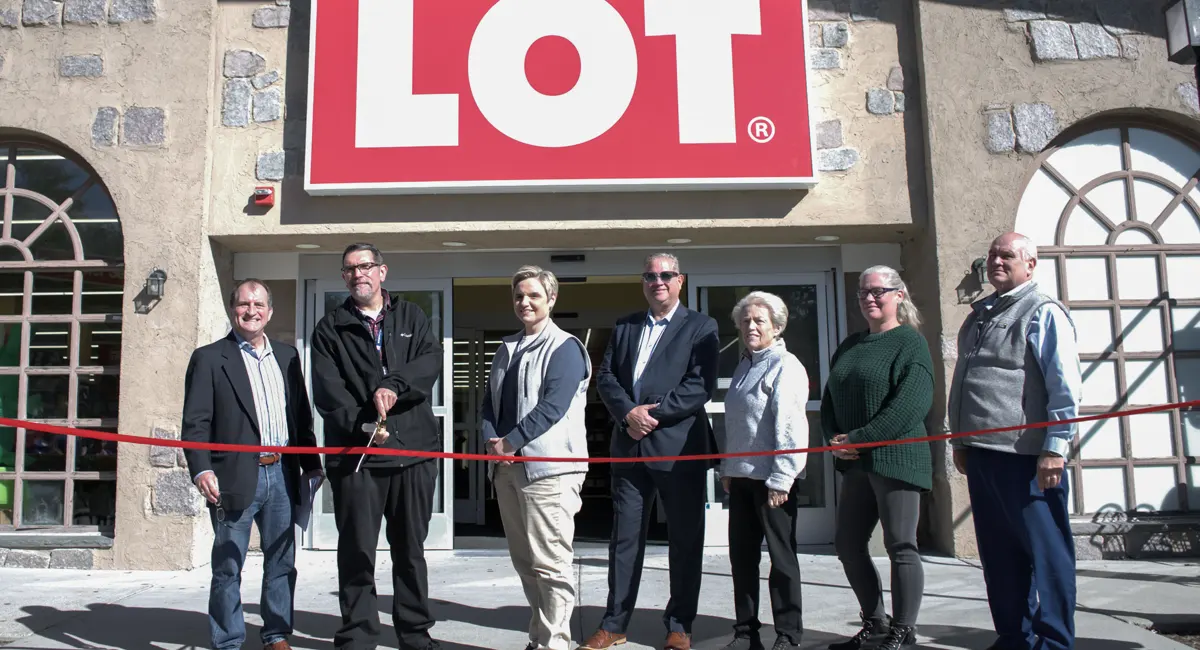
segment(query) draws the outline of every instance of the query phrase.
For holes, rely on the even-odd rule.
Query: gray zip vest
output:
[[[948,413],[950,429],[955,433],[1021,425],[1046,421],[1048,397],[1044,377],[1034,351],[1027,344],[1027,332],[1037,309],[1050,302],[1070,314],[1061,303],[1044,293],[1031,281],[1011,294],[999,298],[989,311],[981,302],[975,304],[958,334],[958,356],[950,392]],[[1039,455],[1043,450],[1045,428],[1012,431],[957,439],[953,443],[1024,455]]]

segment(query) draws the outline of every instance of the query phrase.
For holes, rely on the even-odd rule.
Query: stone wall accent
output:
[[[868,112],[874,115],[889,115],[895,113],[895,95],[890,91],[885,88],[872,88],[867,91],[866,98],[866,104]]]
[[[10,549],[7,554],[4,565],[5,568],[47,569],[50,561],[50,552],[46,551],[39,551],[20,549]]]
[[[150,463],[152,467],[165,468],[182,467],[186,465],[183,455],[183,450],[179,448],[160,446],[150,446]],[[172,427],[154,427],[151,432],[151,437],[156,439],[175,440],[180,440],[179,431]]]
[[[255,122],[260,123],[277,121],[282,118],[283,107],[281,90],[277,88],[270,88],[253,94],[253,118]]]
[[[1194,83],[1190,82],[1178,85],[1176,89],[1176,95],[1184,106],[1195,115],[1200,115],[1200,97],[1197,93],[1197,88]]]
[[[284,151],[273,151],[259,154],[256,165],[256,178],[261,181],[282,181],[285,174],[285,165],[286,157]]]
[[[894,91],[904,91],[905,87],[904,82],[904,75],[903,68],[899,66],[894,66],[889,73],[886,84],[887,89]]]
[[[1080,60],[1111,58],[1118,58],[1122,55],[1119,41],[1102,26],[1097,24],[1080,23],[1071,26]]]
[[[106,0],[65,0],[63,12],[63,24],[100,25],[106,20]]]
[[[985,146],[990,153],[996,154],[1013,152],[1016,145],[1016,136],[1013,124],[1011,110],[1006,107],[1002,110],[985,110],[986,131]]]
[[[838,69],[842,67],[841,54],[837,49],[827,48],[815,48],[811,50],[810,59],[810,67],[814,70],[823,70]]]
[[[203,507],[203,498],[192,483],[188,472],[185,468],[160,472],[157,476],[153,488],[151,503],[153,514],[161,516],[195,516],[201,514]]]
[[[15,29],[19,27],[21,21],[19,11],[15,8],[6,9],[0,10],[0,27]]]
[[[5,548],[0,548],[0,567],[4,567],[8,555],[9,549]]]
[[[989,152],[996,154],[1007,153],[1015,151],[1032,154],[1040,153],[1059,133],[1060,129],[1055,112],[1052,107],[1044,103],[1030,103],[1010,107],[1003,105],[991,105],[984,110],[985,122],[985,146]]]
[[[849,42],[849,26],[847,22],[839,21],[821,24],[821,39],[823,47],[832,48],[843,48],[847,46]]]
[[[860,158],[858,151],[856,149],[848,147],[841,147],[832,149],[818,150],[817,155],[817,163],[818,171],[828,172],[837,171],[846,171],[850,169],[858,163]]]
[[[160,146],[164,144],[166,138],[165,109],[156,107],[129,107],[124,111],[121,141],[128,146]]]
[[[59,72],[62,77],[72,77],[95,78],[104,75],[104,64],[102,56],[97,54],[89,55],[71,55],[62,57],[59,62]]]
[[[290,20],[290,6],[286,5],[280,6],[272,6],[256,9],[253,14],[252,23],[254,27],[263,29],[276,28],[284,28],[288,27]]]
[[[246,127],[250,122],[250,114],[252,91],[252,86],[250,81],[246,79],[227,79],[224,86],[221,112],[223,125],[229,127]]]
[[[844,143],[843,129],[841,121],[835,119],[818,122],[814,128],[815,144],[817,149],[832,149],[842,147]]]
[[[1060,131],[1055,113],[1049,105],[1042,103],[1035,104],[1018,104],[1013,108],[1014,123],[1018,146],[1021,151],[1028,153],[1036,153],[1042,151]]]
[[[57,0],[23,0],[22,9],[22,24],[29,26],[47,26],[60,24],[62,4]]]
[[[64,569],[91,570],[93,567],[93,555],[91,549],[57,549],[50,551],[49,564],[49,568],[54,569]]]
[[[157,11],[156,0],[112,0],[109,15],[109,22],[116,24],[140,21],[145,22],[153,22],[156,18]]]
[[[226,51],[223,60],[223,75],[228,78],[249,78],[263,72],[266,66],[265,58],[253,51],[239,49]]]
[[[92,125],[91,132],[93,145],[97,147],[109,147],[117,145],[118,139],[118,126],[119,110],[114,107],[103,107],[98,109]]]
[[[896,113],[904,113],[906,109],[905,102],[905,93],[896,91],[898,92],[894,92],[895,100],[895,109]]]
[[[1005,20],[1015,29],[1024,29],[1030,44],[1032,59],[1038,62],[1057,62],[1123,58],[1132,60],[1140,58],[1140,50],[1129,29],[1103,25],[1102,4],[1095,6],[1095,20],[1086,22],[1068,22],[1047,11],[1046,0],[1021,0],[1018,4],[1024,8],[1004,9]]]
[[[879,12],[881,0],[850,0],[850,19],[856,21],[875,21],[879,19]]]
[[[0,77],[4,77],[4,70],[5,58],[3,54],[0,54]]]
[[[277,82],[280,77],[280,71],[275,70],[258,75],[252,79],[252,85],[257,90],[261,90],[270,86]]]

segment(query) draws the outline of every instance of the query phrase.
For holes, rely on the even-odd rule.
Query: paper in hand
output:
[[[294,515],[295,523],[303,530],[307,530],[311,517],[317,494],[324,480],[324,476],[319,475],[309,478],[307,485],[302,487],[300,497],[300,501],[297,505]]]

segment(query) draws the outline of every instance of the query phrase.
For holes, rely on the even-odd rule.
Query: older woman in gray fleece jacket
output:
[[[771,649],[782,650],[799,646],[802,637],[801,580],[799,563],[795,553],[798,481],[806,462],[806,453],[724,459],[720,469],[720,478],[729,496],[729,552],[734,589],[735,611],[734,638],[725,650],[752,650],[764,648],[759,637],[759,577],[760,549],[765,534],[772,567],[768,580],[777,639]],[[803,448],[809,438],[806,406],[809,387],[808,373],[797,357],[787,351],[781,336],[789,319],[786,304],[776,295],[755,291],[744,297],[731,313],[745,348],[725,400],[725,434],[721,450],[728,453]]]

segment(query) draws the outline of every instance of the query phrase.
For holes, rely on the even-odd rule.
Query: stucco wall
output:
[[[315,243],[336,251],[353,238],[368,237],[387,248],[436,249],[448,238],[467,242],[470,248],[528,247],[531,229],[537,231],[538,246],[561,247],[626,245],[687,235],[695,244],[809,243],[816,234],[838,234],[846,241],[893,241],[911,231],[913,216],[908,188],[912,175],[906,145],[920,125],[913,112],[875,115],[867,111],[867,90],[886,87],[890,72],[903,62],[897,31],[911,28],[907,8],[888,2],[884,19],[852,20],[848,10],[821,9],[809,15],[814,34],[822,33],[824,25],[843,25],[849,41],[837,47],[820,48],[837,54],[838,66],[811,71],[813,122],[841,121],[839,155],[856,161],[847,171],[827,171],[813,191],[708,192],[354,197],[310,197],[304,192],[302,175],[308,77],[309,0],[293,0],[287,29],[254,28],[256,4],[220,4],[217,66],[227,50],[249,50],[262,57],[264,71],[280,70],[287,110],[281,120],[217,127],[214,140],[212,232],[236,251],[292,250],[296,243]],[[255,178],[259,155],[286,151],[286,175],[280,183]],[[247,209],[247,200],[258,183],[278,188],[277,206],[268,210]],[[225,94],[220,83],[214,88],[213,105],[221,106]],[[817,152],[823,161],[832,154]]]
[[[969,291],[960,298],[959,289],[979,289],[966,279],[972,260],[985,255],[990,240],[1014,227],[1016,211],[1025,180],[1032,171],[1035,154],[1045,143],[1026,129],[1028,147],[1021,143],[1021,124],[1016,124],[1017,143],[1012,150],[992,154],[997,138],[989,138],[988,116],[1013,110],[1020,105],[1044,105],[1053,112],[1049,136],[1089,118],[1112,111],[1160,112],[1167,119],[1195,122],[1178,88],[1191,80],[1191,69],[1167,63],[1160,12],[1155,3],[1131,3],[1126,0],[1103,0],[1055,5],[1050,14],[1039,13],[1046,3],[1025,3],[1033,12],[1013,12],[1014,2],[949,2],[945,0],[918,0],[933,219],[928,230],[906,248],[906,259],[912,259],[921,284],[938,285],[941,332],[930,337],[934,352],[943,352],[938,424],[944,415],[945,379],[954,371],[956,330],[969,309],[965,302],[982,295]],[[961,556],[975,556],[976,550],[965,480],[946,461],[949,471],[935,498],[939,545]],[[1071,56],[1093,56],[1090,43],[1078,39],[1095,27],[1109,36],[1107,55],[1078,61]],[[1061,37],[1063,24],[1078,42],[1047,43],[1045,33],[1056,30]],[[1063,47],[1061,56],[1047,56],[1048,46]],[[1056,23],[1034,26],[1030,20]]]
[[[190,352],[201,336],[197,330],[198,316],[206,311],[216,273],[197,274],[202,255],[208,255],[203,237],[208,140],[212,111],[210,100],[213,2],[176,2],[140,3],[65,3],[71,11],[101,9],[82,21],[99,24],[63,24],[63,3],[23,3],[0,3],[0,10],[30,23],[31,5],[47,5],[54,11],[44,25],[0,26],[0,96],[4,97],[0,129],[22,131],[51,138],[88,160],[108,186],[120,216],[125,239],[125,293],[119,431],[135,435],[178,435],[184,373]],[[194,567],[193,532],[201,508],[185,471],[169,458],[152,467],[150,446],[120,446],[115,547],[95,555],[96,568],[178,569]],[[135,313],[135,303],[148,273],[158,267],[168,273],[165,298],[144,314]],[[99,77],[63,77],[60,57],[95,54],[104,60]],[[116,129],[93,125],[102,106],[116,109]]]

